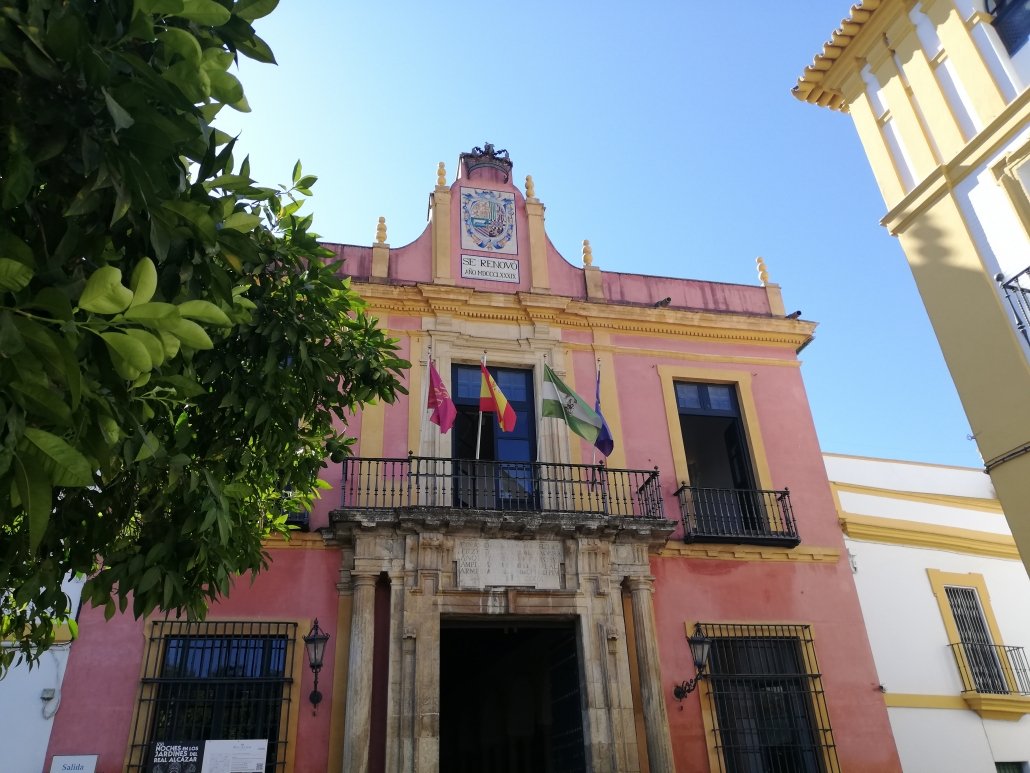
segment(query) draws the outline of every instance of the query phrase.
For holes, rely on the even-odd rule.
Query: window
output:
[[[726,773],[840,773],[809,625],[738,625],[701,623],[704,634],[712,638],[708,677],[705,681],[709,705],[706,721],[709,725],[720,770]]]
[[[757,489],[735,385],[710,383],[675,382],[674,390],[689,482],[677,491],[684,523],[685,541],[728,542],[754,542],[794,546],[799,543],[791,511],[788,492],[762,491]]]
[[[989,693],[1004,694],[1009,692],[1002,666],[975,588],[946,586],[945,593],[958,631],[961,648],[961,657],[972,679],[973,685],[978,693]]]
[[[681,383],[675,385],[676,399],[691,485],[696,487],[730,489],[755,489],[755,484],[735,388],[727,384]]]
[[[454,365],[452,370],[453,398],[458,413],[452,433],[452,457],[455,461],[454,484],[455,506],[468,508],[528,510],[537,508],[537,493],[533,464],[536,460],[536,430],[532,370],[489,367],[489,372],[517,415],[513,431],[501,432],[494,414],[484,414],[480,419],[479,402],[482,375],[479,365]]]
[[[1025,763],[1021,762],[996,762],[996,773],[1026,773],[1027,768]]]
[[[993,25],[1010,56],[1014,56],[1030,39],[1030,0],[986,0],[985,9],[993,18]]]
[[[268,739],[267,773],[282,773],[286,768],[287,739],[297,624],[291,623],[205,622],[154,621],[146,653],[145,670],[131,745],[129,771],[149,771],[154,745],[159,742],[174,743],[240,739]]]

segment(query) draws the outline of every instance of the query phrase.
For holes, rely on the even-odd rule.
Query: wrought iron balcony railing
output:
[[[1030,344],[1030,266],[1021,272],[1006,280],[1003,274],[998,274],[996,278],[1000,283],[1013,313],[1016,326],[1026,340]]]
[[[683,485],[677,491],[683,523],[685,542],[755,543],[794,546],[800,543],[793,515],[788,490],[778,491],[706,488]]]
[[[950,645],[956,660],[962,680],[964,692],[973,692],[983,694],[1016,695],[1030,695],[1030,668],[1023,647],[973,643],[956,643]]]
[[[532,462],[485,461],[409,456],[405,458],[348,458],[343,464],[342,508],[357,510],[377,510],[409,507],[516,512],[565,512],[627,517],[664,518],[658,470],[613,469],[602,465],[581,465]]]

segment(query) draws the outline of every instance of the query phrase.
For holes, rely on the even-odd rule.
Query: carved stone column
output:
[[[651,773],[674,773],[673,755],[667,713],[661,687],[659,660],[657,648],[652,595],[653,591],[653,577],[633,576],[626,579],[630,589],[638,667],[648,755]]]
[[[370,714],[372,694],[372,664],[374,637],[374,618],[376,574],[352,574],[353,600],[344,733],[344,754],[343,773],[367,773],[370,736]]]

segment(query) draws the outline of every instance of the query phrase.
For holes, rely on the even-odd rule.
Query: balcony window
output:
[[[209,740],[268,739],[265,773],[283,773],[286,769],[287,732],[297,624],[293,623],[208,622],[155,621],[147,645],[145,668],[130,749],[129,772],[150,770],[156,744],[187,745]]]
[[[1023,48],[1030,38],[1030,0],[987,0],[985,9],[993,18],[993,25],[1010,56],[1014,55]]]
[[[975,588],[946,586],[945,590],[949,606],[958,631],[959,642],[951,645],[962,676],[964,691],[995,695],[1030,695],[1030,671],[1023,648],[997,644],[994,640]]]
[[[839,773],[839,767],[810,629],[808,625],[734,625],[705,623],[701,625],[704,634],[712,639],[707,690],[711,710],[710,729],[723,773],[763,773],[777,771],[796,773]]]
[[[757,542],[796,545],[798,540],[787,491],[764,491],[757,489],[742,416],[735,386],[726,384],[676,382],[675,387],[676,403],[690,482],[678,490],[686,540],[717,542]]]

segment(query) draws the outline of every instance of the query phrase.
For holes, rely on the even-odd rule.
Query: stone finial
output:
[[[527,198],[535,198],[535,184],[531,175],[527,175],[525,182],[525,190]]]
[[[584,266],[592,266],[593,261],[592,250],[589,240],[583,239],[582,258]]]
[[[446,171],[445,164],[442,160],[438,165],[437,174],[437,186],[441,186],[441,187],[446,185]]]
[[[767,269],[764,259],[760,256],[756,258],[756,264],[758,273],[758,277],[762,285],[764,286],[768,285],[769,281]]]
[[[379,216],[376,231],[376,240],[377,244],[385,244],[387,237],[387,230],[385,217]]]

